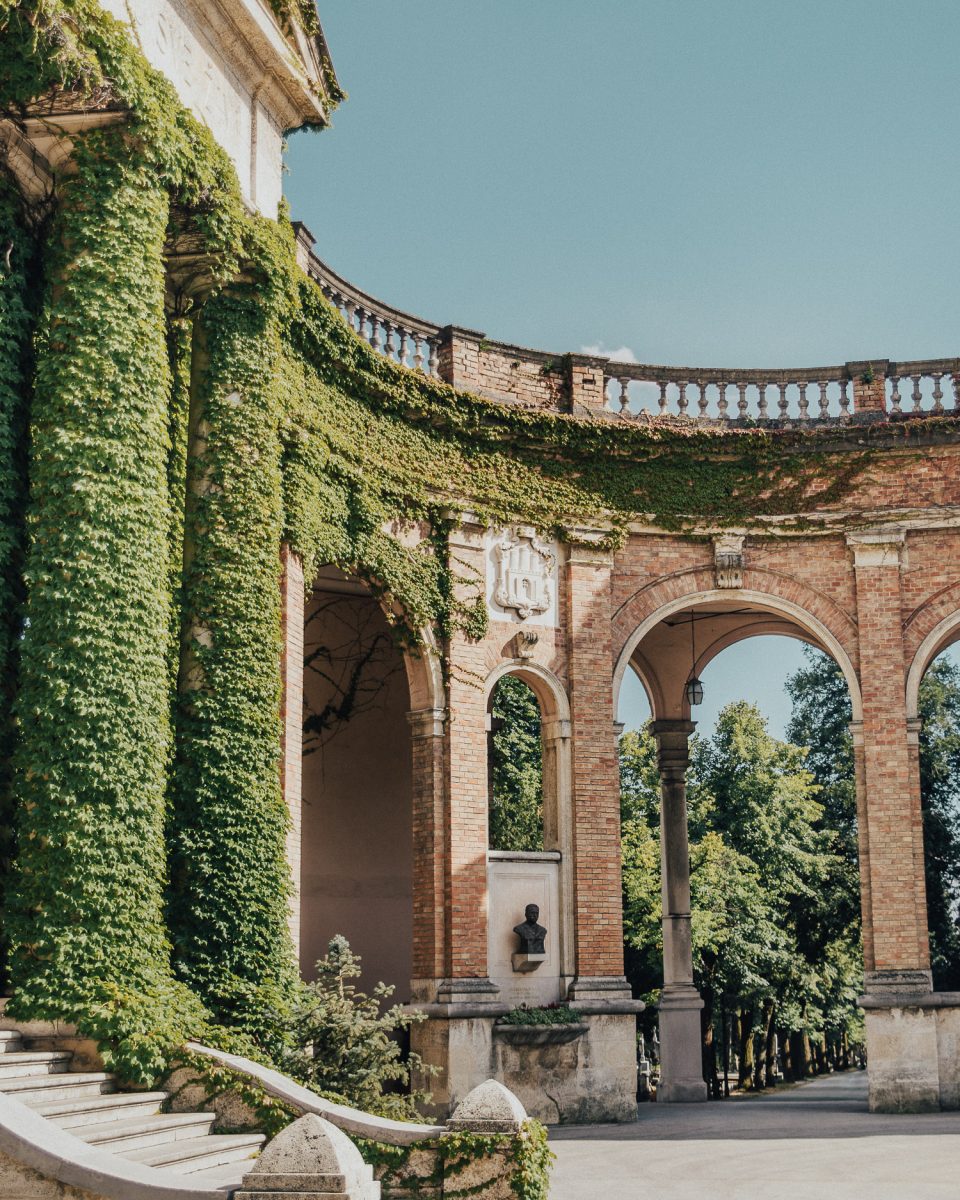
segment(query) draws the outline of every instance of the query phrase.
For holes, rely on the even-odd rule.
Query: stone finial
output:
[[[744,562],[743,555],[744,535],[726,534],[714,538],[715,573],[717,587],[722,589],[743,587],[743,574]]]
[[[511,1091],[498,1081],[490,1079],[472,1089],[457,1106],[447,1124],[450,1130],[487,1134],[516,1132],[527,1118],[526,1112],[519,1100]]]
[[[380,1186],[372,1180],[372,1168],[364,1162],[357,1148],[343,1132],[315,1114],[306,1114],[295,1121],[268,1143],[250,1172],[244,1178],[242,1188],[233,1194],[239,1200],[263,1200],[296,1192],[297,1200],[307,1200],[311,1197],[345,1196],[349,1200],[379,1200]]]

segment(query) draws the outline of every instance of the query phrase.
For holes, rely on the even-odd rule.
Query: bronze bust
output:
[[[525,920],[514,928],[513,932],[517,934],[521,941],[520,953],[541,955],[545,953],[545,939],[547,932],[546,928],[538,924],[540,912],[538,904],[528,904],[525,909]]]

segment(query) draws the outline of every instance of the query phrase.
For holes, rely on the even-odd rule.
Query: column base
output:
[[[708,1101],[707,1086],[703,1077],[701,1019],[703,1000],[693,985],[674,985],[664,988],[659,1005],[659,1019],[661,1078],[657,1093],[657,1103],[698,1103]]]

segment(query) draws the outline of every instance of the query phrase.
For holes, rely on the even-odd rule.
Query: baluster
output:
[[[716,385],[718,390],[718,415],[720,419],[727,419],[727,414],[728,402],[726,396],[726,390],[727,384],[722,381],[718,381]]]
[[[897,374],[892,377],[892,386],[890,398],[890,408],[892,412],[898,414],[902,411],[901,406],[902,400],[899,389],[900,385],[900,378]]]
[[[820,394],[819,401],[819,415],[820,419],[824,420],[828,419],[829,400],[828,397],[828,381],[819,381]]]
[[[809,420],[809,401],[807,395],[807,382],[798,380],[797,385],[799,393],[799,420],[804,421]]]
[[[685,381],[678,384],[679,393],[678,398],[678,411],[681,416],[686,416],[689,401],[686,396],[686,389],[688,385]]]
[[[407,360],[409,351],[409,341],[410,335],[405,328],[399,328],[400,339],[399,352],[399,361],[401,365],[408,366]]]
[[[911,397],[913,401],[913,411],[916,412],[920,411],[922,402],[922,395],[920,385],[922,377],[920,374],[911,376],[914,385]]]
[[[737,403],[738,407],[738,415],[740,419],[746,419],[747,416],[748,404],[746,397],[747,383],[739,381],[736,385],[738,390],[739,396]]]
[[[393,334],[395,326],[389,321],[385,319],[383,323],[384,337],[383,352],[387,358],[393,358],[395,348],[393,344]]]
[[[381,352],[382,348],[381,331],[381,320],[377,313],[370,313],[371,336],[369,340],[372,349],[377,352]]]
[[[768,385],[767,383],[758,383],[758,415],[761,420],[766,420],[768,416],[768,402],[766,392]]]
[[[429,350],[428,373],[432,376],[438,375],[439,360],[437,342],[435,338],[429,338],[428,343]]]
[[[668,415],[667,410],[667,381],[661,381],[659,385],[660,390],[659,403],[659,416],[664,417]]]
[[[850,415],[849,379],[844,378],[840,383],[841,389],[840,404],[842,415],[846,416]]]
[[[934,386],[933,397],[934,402],[933,411],[938,414],[944,412],[944,407],[942,403],[943,394],[941,386],[942,373],[933,373]]]
[[[365,309],[361,305],[357,305],[356,313],[358,322],[357,327],[357,333],[362,339],[367,340],[366,325],[367,314]]]
[[[777,383],[779,394],[778,406],[780,419],[787,420],[788,399],[787,394],[788,383],[784,382]]]
[[[619,406],[620,415],[629,415],[629,399],[628,390],[629,378],[625,377],[619,377],[617,381],[619,385],[619,394],[618,398]]]
[[[356,306],[353,302],[348,300],[346,304],[346,320],[351,329],[355,331]]]
[[[706,391],[707,385],[704,380],[698,380],[697,385],[699,393],[698,398],[698,414],[699,418],[707,418],[708,399]]]
[[[422,349],[423,342],[421,336],[417,333],[412,333],[413,343],[413,365],[414,369],[420,371],[423,369],[424,357]]]

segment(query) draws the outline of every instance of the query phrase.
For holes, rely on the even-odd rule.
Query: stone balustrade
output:
[[[649,422],[693,422],[713,425],[758,424],[786,427],[956,413],[960,410],[960,358],[895,362],[881,359],[794,370],[678,367],[616,361],[602,356],[543,352],[491,340],[478,331],[430,323],[382,303],[337,275],[312,252],[313,239],[301,224],[297,226],[303,265],[347,323],[376,351],[397,362],[498,402],[610,419]]]
[[[343,279],[314,255],[309,254],[307,271],[350,327],[362,337],[374,350],[403,365],[434,376],[438,375],[440,327],[393,308],[362,291]],[[302,236],[303,225],[298,227],[298,236]]]

